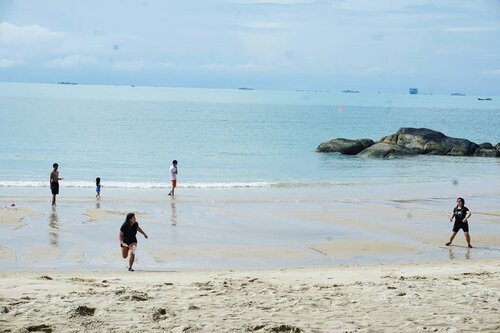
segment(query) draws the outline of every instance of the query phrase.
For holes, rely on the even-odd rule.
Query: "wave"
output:
[[[272,182],[227,182],[223,183],[219,182],[182,183],[177,186],[179,188],[210,189],[223,188],[280,188],[315,187],[340,186],[351,185],[355,183],[343,182],[317,181],[276,181]],[[170,187],[170,183],[160,182],[107,182],[102,184],[102,188],[133,189],[165,189]],[[0,188],[18,188],[22,187],[26,188],[48,188],[49,184],[45,181],[0,181]],[[95,188],[95,183],[87,181],[65,181],[60,183],[62,188]]]
[[[273,183],[267,182],[232,182],[228,183],[189,183],[179,184],[177,188],[239,188],[262,187],[269,187],[273,186]],[[107,182],[102,184],[102,188],[143,189],[161,189],[170,187],[170,183],[150,182]],[[0,187],[21,187],[44,188],[48,188],[49,186],[48,182],[44,181],[0,181]],[[66,181],[61,182],[60,186],[66,188],[95,188],[95,183],[86,181]]]

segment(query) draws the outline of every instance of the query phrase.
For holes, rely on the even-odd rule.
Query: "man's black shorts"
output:
[[[53,195],[55,195],[59,194],[59,183],[57,182],[52,182],[50,188],[51,186],[51,191]]]
[[[469,232],[469,228],[468,223],[459,222],[455,222],[453,228],[453,232],[457,232],[461,229],[463,229],[464,232]]]

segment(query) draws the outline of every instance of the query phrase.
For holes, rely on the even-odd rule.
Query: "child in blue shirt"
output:
[[[100,184],[100,179],[98,176],[96,179],[96,197],[99,197],[100,198],[101,185]]]

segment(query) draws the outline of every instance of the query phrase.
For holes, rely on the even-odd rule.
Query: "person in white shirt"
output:
[[[178,171],[177,166],[177,160],[173,160],[172,164],[170,167],[170,178],[172,186],[172,187],[169,193],[168,192],[169,197],[171,194],[172,196],[174,195],[174,191],[176,187],[176,183]]]

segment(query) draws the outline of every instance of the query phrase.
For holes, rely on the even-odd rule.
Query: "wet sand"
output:
[[[443,246],[450,234],[452,225],[443,213],[454,205],[456,187],[445,188],[437,183],[419,187],[375,186],[370,187],[285,189],[280,188],[234,189],[180,189],[175,198],[168,197],[164,189],[106,189],[101,199],[96,199],[90,189],[63,189],[56,208],[50,207],[50,196],[42,196],[48,189],[0,189],[0,267],[7,269],[44,269],[48,268],[95,269],[120,269],[127,265],[120,257],[118,231],[128,212],[135,212],[140,225],[150,236],[148,240],[139,235],[137,269],[158,270],[166,269],[296,267],[325,265],[421,262],[457,259],[489,259],[500,258],[500,195],[492,188],[467,186],[466,205],[474,212],[470,222],[473,251],[463,248],[466,244],[463,233],[459,233],[452,247]]]

